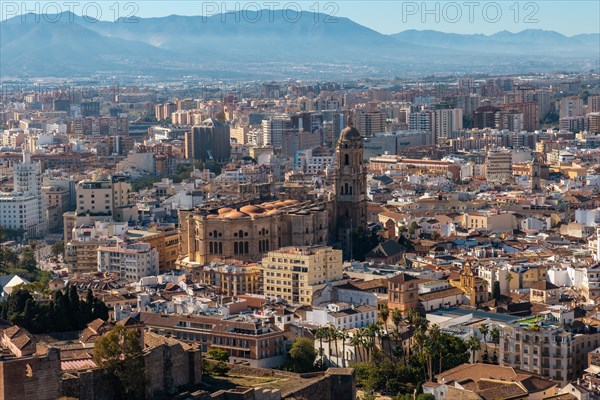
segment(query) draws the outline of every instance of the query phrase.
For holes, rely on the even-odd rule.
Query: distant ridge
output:
[[[600,64],[600,34],[589,34],[567,37],[557,32],[531,29],[516,33],[504,31],[491,35],[446,33],[430,30],[409,30],[390,35],[385,35],[340,16],[335,23],[325,23],[326,15],[303,12],[299,22],[291,23],[283,18],[282,13],[275,10],[272,22],[253,11],[227,14],[225,24],[220,14],[209,17],[172,15],[158,18],[139,18],[137,23],[94,21],[69,13],[43,16],[27,15],[23,24],[20,16],[0,22],[0,76],[64,76],[100,73],[154,74],[184,74],[212,69],[217,74],[240,76],[247,74],[261,74],[261,65],[270,66],[265,76],[279,72],[283,76],[295,74],[313,64],[331,64],[343,66],[349,75],[358,67],[373,74],[389,74],[469,71],[476,69],[486,71],[503,68],[533,68],[577,66],[583,68]],[[274,68],[276,64],[287,68]],[[59,19],[57,23],[46,22]]]

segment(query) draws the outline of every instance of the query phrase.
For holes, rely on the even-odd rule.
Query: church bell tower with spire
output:
[[[352,234],[361,229],[366,229],[367,221],[367,199],[366,176],[366,166],[364,160],[364,144],[363,139],[359,132],[353,125],[352,117],[349,117],[345,128],[341,131],[337,147],[336,155],[337,165],[334,178],[335,196],[335,236],[342,247],[346,258],[351,258]]]

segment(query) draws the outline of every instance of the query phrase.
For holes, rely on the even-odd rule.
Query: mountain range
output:
[[[234,76],[283,77],[306,73],[318,74],[322,70],[350,73],[359,70],[377,74],[452,72],[472,70],[490,71],[500,68],[542,68],[551,65],[558,69],[572,67],[586,69],[597,68],[600,63],[600,33],[568,37],[554,31],[530,30],[514,33],[504,31],[491,35],[446,33],[430,30],[407,30],[391,35],[386,35],[339,16],[335,23],[327,23],[325,15],[305,12],[297,23],[285,21],[282,13],[275,11],[271,20],[256,12],[244,11],[244,15],[233,13],[227,14],[225,23],[221,14],[209,17],[172,15],[158,18],[138,18],[135,24],[122,19],[113,22],[93,20],[68,13],[40,17],[33,14],[11,18],[0,23],[0,77],[15,76],[72,76],[96,74],[159,75],[199,74],[226,77]]]

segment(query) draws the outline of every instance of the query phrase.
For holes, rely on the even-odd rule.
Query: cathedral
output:
[[[178,265],[183,266],[205,265],[213,260],[231,257],[243,261],[258,261],[266,252],[287,246],[303,246],[331,244],[343,250],[345,259],[352,259],[352,234],[367,227],[367,198],[366,175],[367,167],[364,160],[363,138],[349,119],[346,127],[341,131],[336,153],[337,165],[334,175],[334,192],[332,197],[325,201],[318,202],[312,201],[282,200],[231,208],[179,210],[180,254]]]
[[[344,251],[345,258],[352,257],[352,233],[356,232],[361,228],[366,230],[367,220],[367,198],[366,175],[367,167],[364,161],[364,147],[363,139],[358,130],[353,125],[352,119],[348,118],[347,126],[341,131],[336,152],[337,166],[334,179],[335,197],[332,225],[333,235]]]

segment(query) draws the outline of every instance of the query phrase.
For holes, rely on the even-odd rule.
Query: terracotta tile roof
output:
[[[461,289],[452,287],[451,288],[435,291],[428,293],[419,294],[419,299],[423,301],[428,301],[436,299],[440,299],[446,297],[459,295],[463,293]]]

